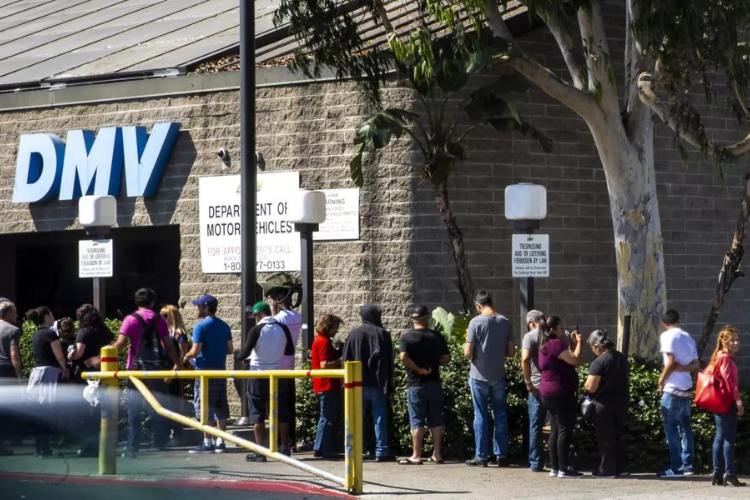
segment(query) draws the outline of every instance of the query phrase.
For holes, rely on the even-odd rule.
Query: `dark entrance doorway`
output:
[[[14,270],[10,273],[0,272],[0,295],[15,301],[19,312],[41,305],[48,305],[57,317],[74,316],[76,308],[82,304],[92,302],[92,279],[82,279],[78,277],[78,241],[87,238],[83,230],[0,235],[0,255],[7,267]],[[157,292],[159,303],[176,303],[179,298],[180,256],[180,239],[179,226],[158,226],[154,227],[122,228],[113,229],[111,236],[114,244],[114,277],[106,279],[106,318],[116,318],[119,310],[123,315],[134,311],[133,294],[139,287],[151,287]]]

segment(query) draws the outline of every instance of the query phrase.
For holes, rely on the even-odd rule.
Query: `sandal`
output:
[[[444,460],[442,459],[439,460],[434,458],[432,455],[428,460],[431,462],[438,464],[444,464]]]
[[[421,459],[419,460],[414,460],[410,457],[399,460],[398,464],[401,465],[422,465],[423,463]]]

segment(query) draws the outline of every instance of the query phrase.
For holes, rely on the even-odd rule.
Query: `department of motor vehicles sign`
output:
[[[512,237],[512,272],[514,278],[539,277],[549,277],[549,235],[537,234],[514,234]]]

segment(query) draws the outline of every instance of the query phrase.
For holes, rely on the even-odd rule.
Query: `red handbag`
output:
[[[697,406],[713,413],[724,414],[729,412],[733,402],[731,392],[728,390],[726,382],[719,376],[717,368],[721,358],[714,367],[709,366],[704,370],[697,373],[696,385],[694,401]]]

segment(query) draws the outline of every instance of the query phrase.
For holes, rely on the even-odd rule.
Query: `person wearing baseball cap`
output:
[[[430,316],[429,310],[421,305],[414,308],[410,315],[413,328],[401,337],[399,356],[407,372],[407,401],[413,440],[413,455],[398,462],[402,465],[422,465],[421,454],[426,428],[429,425],[434,447],[430,460],[439,464],[443,463],[441,451],[443,432],[443,413],[444,401],[439,372],[439,366],[451,360],[447,344],[441,333],[432,330],[428,327]]]
[[[193,345],[184,357],[183,362],[187,363],[194,359],[195,370],[226,370],[226,356],[233,353],[231,330],[227,323],[217,317],[218,300],[211,295],[205,294],[191,303],[196,306],[198,318],[203,320],[193,328]],[[216,426],[222,431],[226,430],[227,420],[229,416],[229,410],[227,398],[227,379],[209,379],[208,401],[203,402],[209,406],[209,425],[214,421]],[[217,438],[214,446],[210,434],[204,433],[203,443],[188,452],[192,454],[215,453],[222,453],[226,450],[226,446],[222,438]],[[200,379],[195,379],[194,406],[196,418],[201,419]]]
[[[294,354],[294,345],[289,328],[271,316],[271,309],[268,303],[260,301],[253,305],[252,314],[256,324],[248,333],[245,344],[236,356],[248,364],[251,371],[282,370],[284,356]],[[265,427],[265,421],[269,415],[270,387],[268,378],[249,379],[247,392],[248,398],[248,416],[253,427],[256,443],[267,447],[268,440]],[[278,425],[281,444],[279,452],[289,456],[289,416],[286,384],[278,384]],[[254,453],[246,454],[246,460],[252,462],[266,462],[266,456]]]

